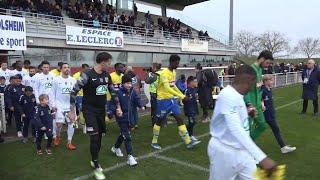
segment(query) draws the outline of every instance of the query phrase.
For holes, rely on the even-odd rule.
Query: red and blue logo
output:
[[[116,37],[115,40],[115,45],[119,47],[122,46],[123,43],[123,39],[120,37]]]

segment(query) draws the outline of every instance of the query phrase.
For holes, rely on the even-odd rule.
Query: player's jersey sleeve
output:
[[[117,93],[116,95],[116,91],[113,85],[113,83],[110,75],[108,73],[108,91],[110,92],[112,100],[115,102],[116,106],[120,105],[119,104],[119,99]]]
[[[254,158],[256,161],[260,162],[265,158],[267,157],[257,145],[256,145],[248,134],[249,129],[246,130],[242,125],[243,124],[240,118],[240,116],[241,118],[239,105],[234,102],[236,100],[231,97],[233,96],[224,96],[225,99],[223,104],[219,104],[223,107],[220,107],[222,115],[223,115],[227,126],[227,128],[233,136]],[[249,123],[248,120],[247,123]]]
[[[160,76],[160,82],[161,82],[163,86],[165,91],[167,91],[175,96],[177,96],[182,99],[186,98],[185,97],[185,95],[181,93],[177,87],[176,86],[174,81],[169,79],[169,75],[166,73],[162,73]],[[174,82],[171,82],[172,81]]]
[[[39,104],[40,103],[39,100],[40,93],[39,95],[40,81],[39,80],[41,76],[41,74],[40,74],[36,76],[34,80],[34,88],[33,86],[34,90],[34,94],[36,98],[36,102]]]
[[[81,89],[88,83],[89,76],[84,72],[82,72],[79,79],[77,81],[73,87],[73,88],[70,94],[70,108],[73,109],[74,109],[76,100],[76,97],[78,93],[80,90]]]

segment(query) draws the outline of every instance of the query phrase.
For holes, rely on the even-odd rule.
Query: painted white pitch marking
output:
[[[149,153],[138,157],[137,160],[144,159],[148,158],[153,157],[162,152],[176,148],[185,143],[179,142],[181,143],[174,144],[166,147],[160,150]],[[104,169],[103,172],[106,173],[121,167],[123,167],[127,165],[126,162],[123,162],[118,164]],[[276,108],[275,110],[278,110],[286,107],[299,102],[303,100],[297,100],[292,102],[291,102]],[[94,176],[93,173],[90,174],[78,177],[72,180],[82,180],[87,179]],[[202,138],[207,136],[211,133],[206,133],[199,136],[198,137],[198,138]]]
[[[205,168],[203,167],[192,163],[181,161],[177,159],[167,157],[159,155],[154,155],[153,157],[157,158],[158,159],[163,160],[168,162],[177,164],[190,168],[197,170],[203,171],[208,173],[211,171],[207,168]]]
[[[167,151],[178,147],[184,144],[185,143],[179,142],[181,143],[174,144],[161,149],[161,150],[154,151],[150,153],[137,157],[137,160],[140,160],[152,157],[156,155],[165,151]],[[127,162],[123,162],[118,164],[104,169],[103,172],[106,173],[121,167],[123,167],[127,165]],[[90,174],[78,177],[72,180],[82,180],[87,179],[94,176],[94,175],[95,174],[91,173]],[[200,138],[198,139],[205,137],[209,135],[211,133],[205,133],[197,137]]]

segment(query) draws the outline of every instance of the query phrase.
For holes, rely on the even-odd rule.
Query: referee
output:
[[[81,88],[83,91],[83,96],[82,109],[85,120],[87,133],[90,135],[90,150],[92,158],[91,165],[94,169],[94,174],[96,179],[105,179],[103,172],[98,160],[99,152],[101,147],[101,143],[102,135],[106,132],[105,115],[106,95],[107,89],[111,94],[112,98],[115,102],[117,107],[117,115],[122,117],[122,112],[119,104],[119,100],[115,93],[115,90],[112,84],[111,77],[107,70],[110,66],[112,61],[112,57],[109,53],[104,52],[97,54],[96,61],[96,65],[91,69],[85,71],[81,73],[80,77],[75,85],[71,94],[70,100],[71,104],[70,119],[73,120],[76,118],[75,107],[76,97]]]

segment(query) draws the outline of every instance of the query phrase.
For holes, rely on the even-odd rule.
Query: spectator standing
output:
[[[281,69],[279,62],[278,61],[274,67],[274,73],[280,73]]]
[[[316,116],[318,116],[318,90],[320,78],[320,73],[317,66],[315,66],[315,61],[311,59],[307,62],[307,68],[305,68],[302,74],[303,86],[303,91],[302,95],[303,103],[303,108],[301,114],[306,114],[307,109],[308,105],[308,100],[312,100],[313,101],[314,111],[313,115]]]
[[[236,67],[236,63],[234,63],[229,67],[228,71],[228,75],[235,75]]]
[[[181,92],[184,93],[185,93],[186,88],[187,90],[186,82],[186,78],[184,74],[181,74],[179,79],[176,83],[176,85]]]

